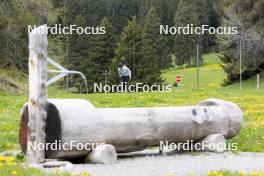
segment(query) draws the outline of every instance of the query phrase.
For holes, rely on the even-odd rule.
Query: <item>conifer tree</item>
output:
[[[141,74],[143,74],[145,78],[143,78],[145,83],[150,85],[155,83],[158,84],[162,82],[161,77],[160,79],[161,70],[163,63],[165,66],[166,58],[167,58],[164,47],[165,42],[163,36],[159,34],[160,19],[159,19],[158,15],[153,7],[151,7],[146,18],[144,23],[143,34],[143,46],[142,50],[144,61],[143,59],[142,63],[144,66]]]
[[[62,62],[65,67],[72,70],[76,70],[80,71],[86,75],[87,77],[86,68],[85,62],[87,61],[88,57],[87,48],[90,48],[91,44],[91,36],[84,34],[78,35],[80,34],[74,33],[71,35],[63,35],[64,39],[64,50],[65,50],[63,62]],[[68,77],[69,79],[69,84],[68,84],[67,77],[65,77],[65,87],[68,88],[67,86],[80,88],[80,83],[84,82],[83,81],[79,75],[71,75]],[[86,26],[84,17],[80,15],[77,16],[72,19],[74,20],[76,25],[84,27]],[[64,20],[64,25],[71,25],[67,23],[69,19],[68,20]]]
[[[196,51],[196,46],[197,44],[201,44],[201,35],[191,34],[186,34],[180,33],[182,34],[176,34],[175,37],[175,49],[176,63],[177,65],[181,65],[185,64],[190,67],[193,64]],[[197,6],[195,4],[195,0],[181,0],[179,3],[175,16],[175,26],[178,27],[184,27],[188,24],[193,24],[193,26],[199,26],[199,22],[197,10]]]
[[[231,1],[223,0],[223,14],[222,26],[231,26],[238,27],[238,35],[219,35],[218,37],[220,45],[220,49],[222,56],[221,58],[224,63],[223,66],[224,69],[227,74],[227,79],[222,83],[226,85],[236,82],[240,79],[240,54],[239,50],[241,41],[242,65],[242,78],[247,79],[261,72],[264,72],[264,47],[263,43],[264,39],[264,20],[263,22],[264,14],[263,12],[264,8],[264,0],[246,1]]]
[[[113,28],[109,21],[105,16],[101,21],[98,27],[99,28],[104,29],[101,27],[104,27],[106,32],[107,33],[103,34],[94,35],[92,39],[91,46],[87,52],[88,57],[82,66],[84,71],[87,76],[89,85],[91,86],[95,83],[103,83],[104,85],[106,78],[107,74],[104,74],[109,72],[109,65],[110,65],[115,54],[115,39],[113,34],[114,32]]]
[[[128,24],[124,28],[119,41],[117,45],[116,54],[116,56],[111,66],[111,73],[110,71],[111,77],[111,82],[114,83],[118,83],[119,81],[118,72],[117,74],[118,62],[122,62],[127,65],[130,69],[132,73],[132,79],[136,81],[137,80],[142,80],[144,76],[143,74],[142,76],[142,70],[144,69],[142,65],[143,60],[142,47],[142,36],[141,27],[138,22],[135,16],[130,22],[129,20]]]
[[[142,32],[141,27],[137,21],[136,17],[133,18],[123,30],[116,52],[117,56],[114,60],[112,64],[111,74],[112,82],[118,83],[119,80],[117,72],[117,66],[119,62],[123,62],[131,69],[132,73],[132,79],[134,82],[138,82],[150,85],[154,84],[158,84],[162,82],[162,80],[160,77],[161,71],[160,73],[160,68],[158,64],[158,43],[161,40],[157,38],[158,26],[159,20],[153,7],[147,18]]]

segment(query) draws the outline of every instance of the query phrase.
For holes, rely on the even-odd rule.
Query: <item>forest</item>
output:
[[[172,66],[192,67],[196,65],[196,46],[199,45],[200,53],[204,54],[212,52],[218,53],[223,63],[222,67],[227,74],[227,79],[223,80],[223,85],[231,84],[238,81],[240,72],[239,61],[239,48],[242,42],[243,62],[242,68],[243,79],[247,79],[263,71],[264,67],[264,12],[264,0],[221,0],[215,1],[207,0],[107,0],[1,0],[0,5],[0,68],[17,68],[22,72],[27,72],[28,49],[28,35],[27,31],[28,25],[36,25],[47,24],[51,27],[58,23],[65,27],[74,24],[80,26],[91,26],[106,27],[106,35],[80,35],[76,34],[68,35],[49,35],[49,56],[53,58],[68,69],[80,71],[85,74],[88,80],[89,88],[94,83],[106,82],[110,84],[118,83],[117,64],[122,61],[131,69],[133,74],[132,81],[150,85],[163,83],[161,76],[161,71]],[[213,35],[209,34],[199,35],[159,35],[160,25],[176,26],[190,24],[195,26],[208,25],[212,27],[227,26],[234,26],[238,28],[238,35]],[[70,77],[68,84],[73,87],[78,87],[78,77]],[[202,64],[202,56],[199,63]]]

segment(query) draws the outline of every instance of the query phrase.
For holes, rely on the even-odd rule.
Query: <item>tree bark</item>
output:
[[[61,140],[61,143],[69,143],[73,141],[84,144],[98,144],[103,143],[113,145],[118,153],[139,151],[152,146],[159,146],[161,141],[172,143],[186,142],[188,140],[198,141],[212,134],[220,134],[227,138],[231,138],[237,135],[242,125],[242,113],[239,107],[231,102],[215,99],[210,99],[200,103],[198,106],[178,107],[154,108],[94,108],[92,104],[85,100],[63,99],[50,99],[49,104],[48,116],[46,133],[49,133],[50,141]],[[48,158],[74,158],[87,156],[91,150],[78,150],[74,148],[70,150],[47,151]],[[60,119],[57,124],[48,119]],[[57,127],[50,129],[51,124]],[[26,117],[26,113],[23,114],[22,119]],[[57,112],[57,116],[51,117],[53,115]],[[48,132],[53,130],[53,133]],[[57,134],[62,134],[54,137]]]
[[[46,86],[47,74],[47,64],[46,60],[47,54],[47,36],[46,31],[47,25],[42,25],[32,31],[29,35],[29,64],[28,62],[29,70],[29,98],[28,113],[27,136],[28,142],[26,155],[29,163],[39,163],[44,162],[45,156],[45,151],[38,148],[33,148],[32,145],[35,144],[45,144],[46,110],[47,88]]]

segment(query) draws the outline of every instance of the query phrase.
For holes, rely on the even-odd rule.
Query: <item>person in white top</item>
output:
[[[120,62],[118,65],[118,73],[121,80],[121,83],[125,84],[129,83],[127,82],[132,78],[131,75],[131,71],[127,66]]]

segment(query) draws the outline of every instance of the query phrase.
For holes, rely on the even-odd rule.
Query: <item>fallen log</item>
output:
[[[198,141],[213,134],[219,134],[228,139],[237,135],[242,125],[242,114],[241,110],[236,104],[218,99],[209,99],[202,102],[196,106],[178,107],[152,108],[96,108],[89,102],[85,100],[71,99],[49,99],[47,105],[46,138],[46,143],[51,143],[57,140],[64,144],[73,141],[84,144],[104,143],[114,146],[116,151],[121,153],[137,151],[145,149],[149,147],[159,146],[160,141],[167,141],[170,143],[175,143],[184,142],[188,140]],[[47,149],[46,154],[46,158],[66,159],[71,158],[85,157],[92,151],[86,149],[78,151],[77,147],[70,150],[51,150]],[[25,104],[21,112],[21,117],[19,139],[23,151],[26,152],[27,140],[28,104]],[[89,149],[93,147],[89,145]]]

